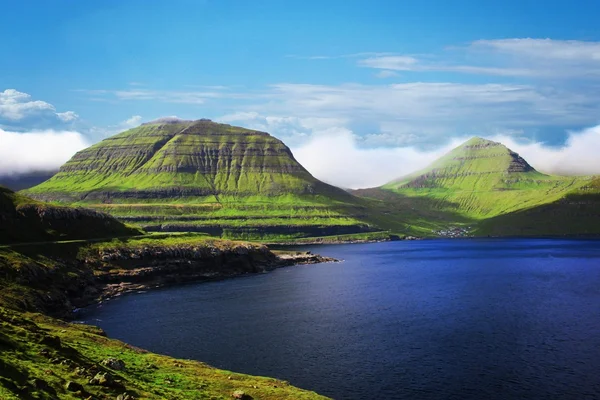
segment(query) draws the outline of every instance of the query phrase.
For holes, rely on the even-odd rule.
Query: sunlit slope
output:
[[[587,184],[591,178],[583,177],[564,177],[545,175],[535,170],[520,156],[499,143],[479,138],[473,138],[442,157],[425,169],[384,185],[381,189],[394,192],[405,198],[414,199],[413,206],[418,208],[423,205],[415,199],[427,197],[426,208],[455,213],[459,215],[477,220],[557,201],[570,192]]]
[[[109,215],[86,209],[56,206],[33,200],[0,186],[0,244],[78,239],[102,238],[133,235],[141,233],[136,229],[129,228]]]
[[[289,148],[280,141],[266,133],[203,120],[148,123],[114,136],[78,153],[62,167],[53,178],[25,192],[35,198],[53,201],[82,204],[108,212],[121,219],[137,223],[149,230],[174,231],[202,231],[230,237],[257,238],[284,236],[295,237],[361,232],[375,229],[365,222],[366,209],[362,201],[340,189],[326,184],[316,179],[295,160]]]

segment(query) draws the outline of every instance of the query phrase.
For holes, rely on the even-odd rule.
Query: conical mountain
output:
[[[104,210],[124,220],[137,222],[147,229],[166,231],[201,231],[235,237],[253,237],[271,231],[276,235],[282,232],[294,235],[352,233],[370,229],[367,225],[357,220],[354,216],[361,213],[361,200],[340,189],[319,181],[295,160],[289,148],[282,142],[267,133],[213,122],[209,120],[184,121],[178,120],[157,120],[106,139],[78,153],[62,167],[58,173],[47,181],[25,192],[36,199],[85,204],[90,207]]]
[[[545,175],[538,172],[516,153],[500,143],[480,138],[474,137],[440,158],[423,170],[401,178],[388,183],[383,187],[396,189],[405,188],[439,188],[477,190],[486,190],[508,188],[517,183],[521,184],[525,181],[544,179]]]
[[[354,192],[357,196],[385,199],[388,204],[395,204],[397,208],[407,209],[417,214],[417,220],[439,221],[441,225],[456,223],[470,224],[483,219],[509,213],[559,200],[570,191],[586,184],[590,178],[580,177],[564,177],[547,175],[537,171],[519,155],[500,143],[476,137],[459,146],[440,158],[424,169],[392,181],[379,188]]]

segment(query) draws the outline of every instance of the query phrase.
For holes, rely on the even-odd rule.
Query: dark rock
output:
[[[59,337],[48,335],[46,335],[41,338],[39,342],[40,344],[48,346],[54,348],[60,348],[61,346],[61,341]]]
[[[125,365],[124,361],[117,359],[113,358],[109,358],[107,359],[102,361],[101,363],[104,367],[105,366],[114,370],[120,371],[124,369]]]
[[[65,385],[65,389],[68,391],[73,392],[83,391],[84,389],[82,385],[78,383],[71,381],[70,381]]]

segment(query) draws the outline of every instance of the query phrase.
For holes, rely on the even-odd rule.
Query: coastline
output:
[[[341,262],[340,260],[330,257],[323,256],[304,251],[291,251],[281,254],[275,254],[276,260],[268,263],[264,265],[264,269],[251,272],[244,272],[234,273],[225,271],[220,273],[214,272],[199,273],[192,276],[187,276],[186,280],[176,279],[171,275],[164,277],[158,277],[147,282],[130,282],[108,283],[101,287],[101,293],[97,298],[82,306],[74,309],[70,311],[74,318],[81,309],[108,301],[126,294],[138,293],[161,288],[172,286],[218,281],[235,278],[270,272],[276,269],[295,266],[304,265],[337,262]]]

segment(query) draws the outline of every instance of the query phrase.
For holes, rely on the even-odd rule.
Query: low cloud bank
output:
[[[55,131],[49,130],[24,133],[5,131],[0,128],[0,176],[10,176],[39,171],[56,170],[73,156],[76,152],[90,146],[83,135],[77,132],[69,131]]]
[[[412,147],[399,147],[361,148],[357,139],[350,130],[342,129],[333,129],[313,136],[308,142],[293,149],[295,157],[316,177],[329,183],[346,188],[363,188],[379,186],[392,180],[416,171],[425,167],[436,159],[468,139],[469,137],[455,138],[450,143],[432,151],[425,151]],[[563,175],[591,175],[600,174],[600,125],[578,132],[570,132],[564,147],[550,147],[538,142],[522,143],[509,136],[504,135],[484,136],[488,139],[502,143],[512,150],[518,153],[540,172]]]
[[[502,136],[495,136],[490,139],[501,142],[519,154],[524,158],[535,168],[541,172],[550,174],[567,175],[593,175],[600,174],[600,125],[577,132],[570,132],[567,140],[564,146],[558,148],[554,147],[545,146],[541,143],[519,143],[510,137]]]
[[[334,185],[346,188],[362,188],[378,186],[399,177],[423,168],[436,159],[460,143],[460,140],[454,141],[450,144],[436,150],[427,152],[410,147],[386,147],[369,149],[361,148],[351,131],[343,129],[335,129],[313,137],[308,143],[292,149],[296,159],[316,177]]]

